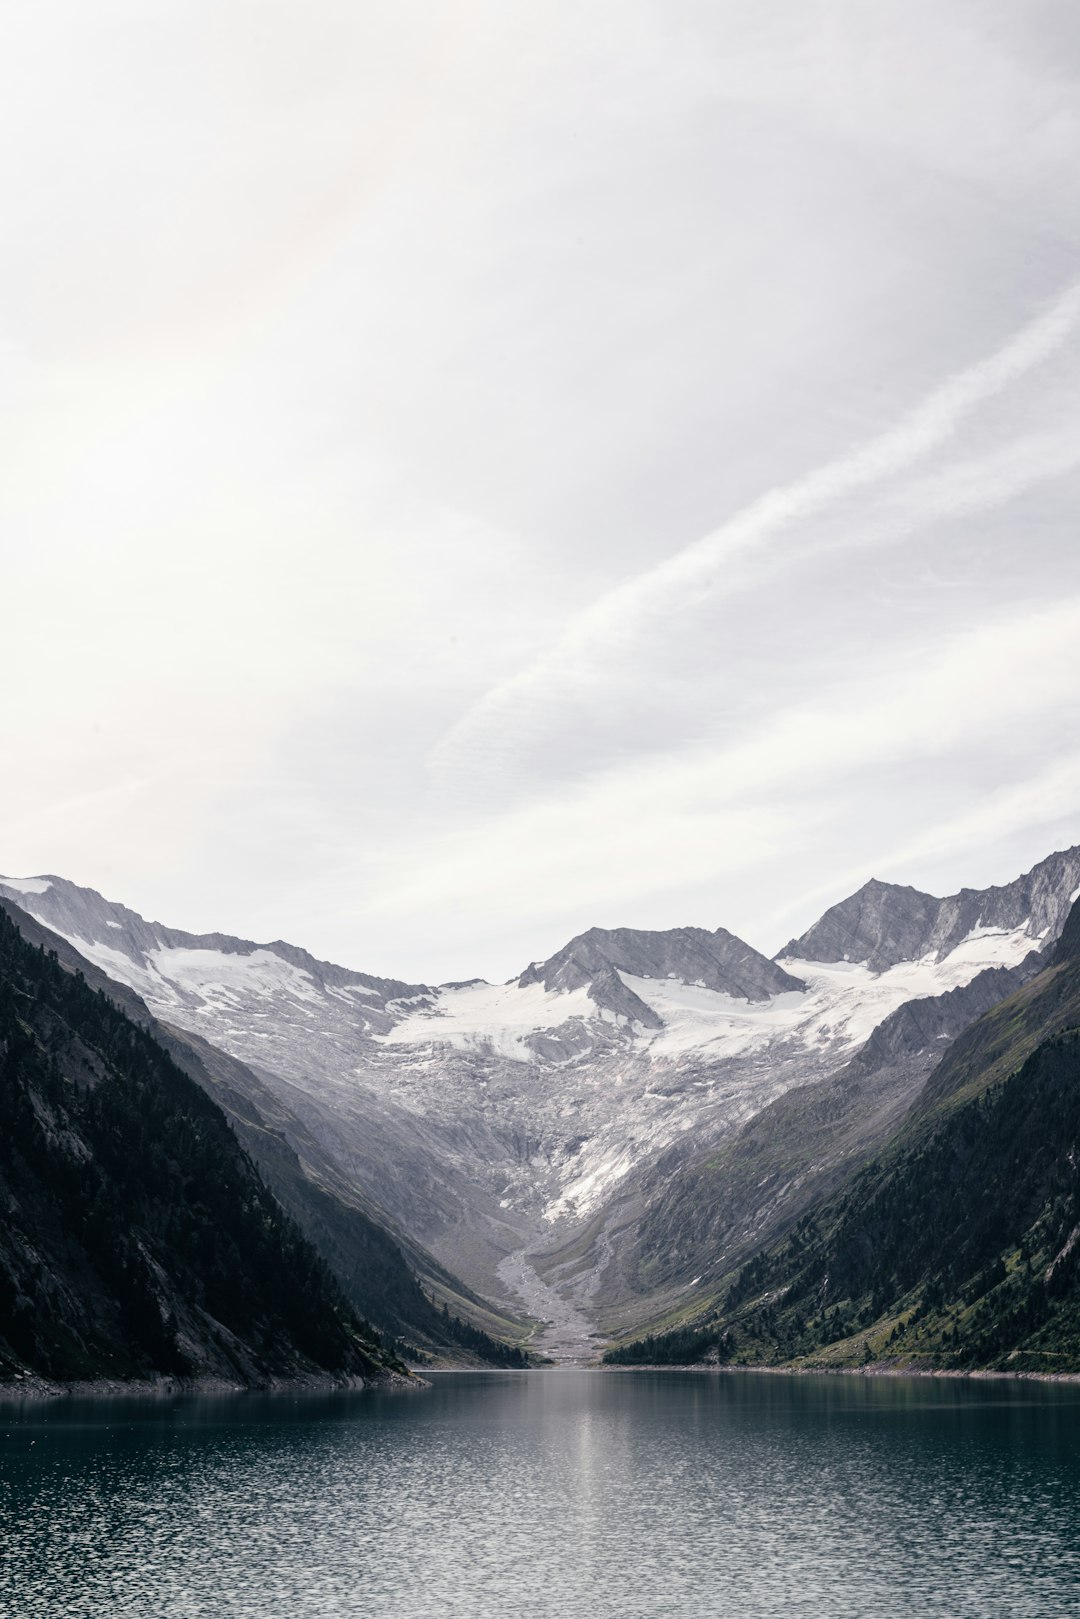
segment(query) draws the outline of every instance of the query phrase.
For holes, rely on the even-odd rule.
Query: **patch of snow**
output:
[[[358,985],[348,985],[340,988],[327,985],[324,992],[348,1004],[352,1004],[352,998],[361,997],[366,1000],[381,1001],[380,993],[374,988]]]
[[[51,880],[39,877],[23,878],[0,877],[0,887],[6,888],[14,892],[30,895],[38,895],[44,893],[52,887]]]
[[[397,1011],[417,1005],[429,1005],[430,998],[426,993],[420,992],[413,995],[394,998],[386,1002],[386,1009],[390,1011]]]
[[[161,947],[150,952],[147,959],[152,970],[181,991],[210,1000],[226,999],[235,1005],[237,993],[272,1001],[284,992],[295,999],[321,1004],[323,998],[310,974],[288,962],[271,950],[260,948],[245,954],[195,947]]]
[[[236,1013],[242,1008],[251,1016],[261,1015],[251,1001],[265,1003],[278,1010],[284,998],[294,1003],[294,1011],[313,1018],[315,1007],[325,1007],[325,1000],[310,974],[262,947],[246,954],[191,947],[157,947],[139,958],[98,940],[90,940],[68,933],[63,935],[84,958],[116,980],[139,992],[153,1012],[172,1016],[184,1008],[200,1017],[210,1014],[227,1014],[228,1026],[219,1032],[241,1039],[250,1032],[235,1023]]]
[[[822,1017],[838,1016],[835,1027],[845,1040],[861,1045],[880,1022],[908,1000],[935,996],[967,984],[986,968],[1017,966],[1031,950],[1031,938],[1024,925],[1013,929],[978,927],[940,961],[930,954],[916,961],[899,963],[876,975],[863,964],[846,965],[847,980],[836,981],[832,965],[786,960],[781,965],[808,982],[812,993],[823,1001]]]
[[[565,1182],[561,1195],[543,1210],[543,1220],[552,1223],[567,1216],[582,1216],[597,1208],[614,1186],[628,1174],[637,1161],[635,1151],[622,1147],[595,1155],[587,1171]]]
[[[936,995],[966,984],[987,967],[1018,965],[1031,948],[1031,939],[1023,927],[1010,930],[979,926],[940,962],[931,954],[917,961],[899,963],[877,974],[864,963],[823,963],[786,957],[779,965],[808,984],[807,991],[786,991],[763,1002],[748,1002],[713,990],[620,974],[625,984],[657,1013],[665,1026],[651,1037],[650,1054],[656,1057],[675,1057],[699,1050],[713,1060],[747,1056],[780,1042],[800,1044],[808,1048],[830,1044],[851,1050],[863,1043],[883,1019],[909,1000]]]
[[[63,937],[87,960],[115,980],[135,990],[154,1008],[173,1010],[179,1004],[176,992],[152,967],[100,941],[87,940],[77,935],[64,933]]]
[[[1030,921],[1011,931],[979,924],[943,960],[959,964],[975,958],[978,962],[978,971],[987,966],[1015,964],[1022,956],[1015,955],[1019,944],[1023,944],[1023,954],[1027,953],[1032,935],[1029,931]]]
[[[660,1017],[665,1027],[658,1031],[645,1033],[653,1056],[673,1057],[708,1047],[710,1057],[720,1058],[745,1054],[798,1027],[807,997],[803,991],[788,991],[768,1001],[752,1002],[710,989],[673,980],[651,980],[620,971],[622,982]]]
[[[1032,946],[1024,927],[1009,930],[979,925],[941,962],[931,955],[875,973],[863,962],[825,963],[787,959],[780,964],[807,984],[806,991],[786,991],[764,1001],[750,1001],[670,977],[656,978],[619,972],[622,982],[658,1015],[663,1027],[653,1031],[591,1001],[586,986],[571,992],[545,989],[541,982],[522,987],[514,980],[500,986],[481,983],[439,989],[432,1000],[419,995],[388,1003],[388,1010],[405,1014],[378,1042],[389,1047],[438,1043],[466,1051],[485,1051],[516,1061],[558,1063],[558,1058],[538,1056],[527,1037],[543,1032],[554,1033],[574,1020],[615,1029],[654,1059],[677,1060],[698,1052],[712,1062],[753,1056],[773,1046],[800,1047],[808,1051],[851,1051],[864,1042],[880,1022],[908,1000],[929,996],[966,984],[986,967],[1018,964]],[[580,1048],[564,1060],[573,1064],[588,1056]]]
[[[540,1031],[555,1030],[573,1018],[597,1018],[599,1010],[583,988],[570,992],[546,990],[541,982],[521,988],[515,980],[503,985],[478,984],[435,991],[434,1001],[422,996],[409,998],[422,1004],[379,1040],[383,1045],[409,1045],[424,1042],[440,1042],[465,1050],[489,1049],[498,1055],[521,1061],[536,1062],[537,1055],[526,1043],[527,1037]],[[387,1003],[394,1008],[408,1004],[404,1001]]]

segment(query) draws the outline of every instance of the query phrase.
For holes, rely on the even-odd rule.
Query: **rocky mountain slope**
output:
[[[280,1379],[369,1378],[404,1369],[351,1309],[315,1250],[281,1211],[237,1142],[221,1111],[150,1036],[55,958],[26,942],[5,912],[0,914],[0,1202],[0,1382],[149,1377],[211,1377],[250,1386]]]
[[[1070,911],[1069,876],[1061,877],[1075,851],[1067,851],[1046,860],[1011,883],[981,890],[963,889],[953,897],[937,898],[908,887],[871,880],[853,895],[831,908],[800,939],[792,940],[779,954],[784,957],[806,957],[822,961],[864,961],[873,972],[882,972],[899,963],[932,955],[937,962],[945,959],[963,943],[985,929],[1007,933],[1021,927],[1031,939],[1057,938]]]
[[[1080,1371],[1080,906],[1078,902],[1042,970],[958,1037],[895,1134],[863,1169],[806,1210],[785,1242],[748,1260],[715,1305],[690,1316],[673,1330],[624,1347],[613,1359],[693,1359],[711,1351],[735,1360],[840,1365],[886,1362],[961,1368],[984,1366],[1046,1372]]]
[[[691,1303],[794,1220],[871,1154],[901,1121],[951,1040],[980,1015],[1019,988],[1037,971],[1040,957],[1034,952],[1015,968],[986,968],[966,986],[909,1002],[885,1019],[850,1061],[833,1074],[790,1089],[705,1153],[667,1155],[649,1174],[637,1206],[628,1211],[605,1283],[593,1291],[603,1327],[611,1333],[624,1332],[629,1319],[654,1317],[661,1302],[668,1309]],[[541,1266],[545,1277],[565,1282],[579,1275],[588,1250],[578,1243],[550,1254]]]
[[[604,1329],[657,1296],[699,1285],[693,1232],[721,1200],[708,1188],[709,1164],[743,1158],[737,1175],[724,1168],[731,1256],[794,1218],[820,1174],[830,1177],[883,1138],[959,1028],[1038,966],[1027,959],[1054,940],[1080,882],[1080,849],[1055,854],[1013,884],[940,899],[894,885],[870,883],[770,960],[723,930],[590,930],[508,983],[411,984],[323,963],[290,945],[180,933],[59,878],[0,879],[0,892],[65,936],[84,957],[138,992],[156,1017],[198,1036],[248,1066],[354,1184],[479,1293],[517,1299],[538,1313],[557,1315],[562,1300],[580,1342],[599,1320]],[[777,1143],[759,1174],[750,1147],[767,1138]],[[702,1194],[679,1203],[688,1174]],[[791,1158],[791,1142],[812,1142]]]
[[[195,1034],[156,1021],[134,991],[103,974],[61,937],[1,898],[0,913],[8,914],[26,942],[56,955],[62,967],[83,973],[87,982],[150,1034],[184,1072],[222,1107],[237,1137],[284,1208],[324,1258],[352,1306],[389,1341],[427,1357],[492,1364],[523,1364],[523,1356],[514,1345],[528,1333],[524,1322],[497,1313],[400,1230],[391,1228],[386,1216],[342,1170],[268,1086],[246,1066]]]

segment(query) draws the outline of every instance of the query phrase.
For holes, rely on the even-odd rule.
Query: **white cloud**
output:
[[[420,920],[432,907],[509,905],[530,916],[565,911],[569,894],[581,909],[624,907],[662,888],[709,887],[730,873],[752,882],[755,871],[815,837],[845,791],[857,795],[862,816],[903,824],[904,804],[889,806],[897,767],[917,780],[928,772],[960,773],[964,760],[1000,750],[999,770],[1031,770],[1032,756],[1058,746],[1060,726],[1080,723],[1080,692],[1074,680],[1076,648],[1080,643],[1080,595],[1058,605],[963,634],[914,668],[905,659],[869,688],[857,681],[827,701],[803,701],[777,713],[759,734],[725,749],[705,745],[679,754],[636,760],[552,797],[535,796],[525,807],[435,840],[423,851],[410,850],[405,874],[368,900],[371,916],[406,914]],[[1006,801],[1013,806],[1031,798],[1021,781]],[[1006,754],[1001,739],[1011,733],[1020,743]],[[1002,811],[1008,830],[1015,826],[1015,810]],[[929,848],[942,836],[936,828],[927,834]],[[986,813],[988,833],[998,823]]]
[[[0,810],[0,866],[65,871],[178,923],[294,937],[326,953],[418,977],[510,969],[538,951],[537,931],[583,927],[614,906],[624,921],[718,920],[749,932],[794,893],[928,838],[982,804],[1044,780],[1074,718],[1068,614],[1080,588],[1074,516],[1080,497],[1076,261],[1080,31],[1073,8],[883,2],[868,9],[744,0],[523,8],[489,3],[141,5],[53,0],[16,10],[0,64],[0,179],[6,199],[0,272],[0,531],[5,661],[0,730],[10,777]],[[1017,858],[1005,815],[985,824],[986,862]]]
[[[722,597],[729,588],[729,572],[745,554],[764,549],[798,530],[822,511],[867,488],[895,478],[948,442],[978,408],[1052,357],[1080,326],[1080,283],[1074,283],[996,352],[947,380],[884,434],[785,488],[771,491],[717,530],[607,593],[572,619],[553,648],[489,692],[460,719],[436,749],[433,762],[437,769],[469,768],[474,750],[484,752],[487,733],[512,728],[518,707],[577,699],[583,685],[604,677],[604,658],[613,653],[620,666],[633,655],[635,643],[650,622],[676,622],[683,609],[705,597]],[[950,467],[906,494],[907,529],[964,504],[973,509],[1005,498],[1017,488],[1075,466],[1080,457],[1076,417],[1066,428],[1058,427],[1051,440],[1009,445],[992,463]],[[896,535],[866,519],[845,543],[870,547]]]

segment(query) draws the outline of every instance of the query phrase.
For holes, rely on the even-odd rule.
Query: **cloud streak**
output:
[[[1059,728],[1080,728],[1080,693],[1073,678],[1080,627],[1080,594],[1050,608],[1002,615],[998,622],[956,635],[914,670],[902,659],[869,688],[857,683],[832,699],[812,698],[780,710],[759,733],[721,750],[711,746],[640,760],[411,851],[407,869],[371,895],[370,914],[423,913],[430,905],[513,905],[532,915],[563,911],[570,892],[585,915],[600,910],[606,920],[659,887],[695,886],[704,897],[729,873],[747,874],[815,838],[849,792],[858,795],[868,858],[881,859],[879,827],[896,816],[897,773],[911,781],[930,781],[946,764],[953,777],[967,770],[974,785],[991,757],[1001,786],[996,810],[955,816],[957,828],[1012,829],[1022,806],[1030,810],[1038,790],[1024,786],[1024,778],[1074,782],[1077,762],[1048,766],[1044,756],[1059,749]],[[913,859],[954,844],[960,835],[931,830],[922,841],[893,839]],[[1057,815],[1067,806],[1057,789],[1050,809]],[[1008,754],[1000,745],[1004,734],[1015,738]],[[905,857],[900,851],[886,862],[894,867]],[[710,920],[703,906],[693,920]]]
[[[724,592],[724,571],[745,555],[758,553],[828,507],[900,475],[949,442],[975,412],[1053,357],[1080,327],[1080,282],[1074,282],[996,351],[946,380],[890,429],[856,450],[832,460],[788,487],[768,492],[725,524],[659,564],[617,586],[572,619],[552,648],[491,689],[462,716],[437,745],[430,760],[437,775],[470,768],[492,738],[514,730],[515,711],[550,701],[568,684],[576,691],[602,672],[606,655],[625,657],[647,625],[677,616],[681,609],[706,595],[714,597]],[[845,543],[872,547],[963,501],[973,509],[990,500],[1004,500],[1013,491],[1077,463],[1074,435],[1063,444],[1055,438],[1050,457],[1044,439],[1010,448],[1008,469],[995,459],[980,485],[973,480],[970,466],[939,475],[937,488],[927,483],[924,510],[909,513],[906,524],[894,525],[891,534],[871,525]]]

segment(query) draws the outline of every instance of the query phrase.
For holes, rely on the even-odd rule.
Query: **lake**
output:
[[[189,1619],[443,1619],[616,1619],[756,1619],[783,1614],[828,1619],[1007,1619],[1080,1615],[1080,1385],[552,1369],[531,1373],[440,1373],[427,1392],[0,1406],[0,1613],[7,1619]]]

